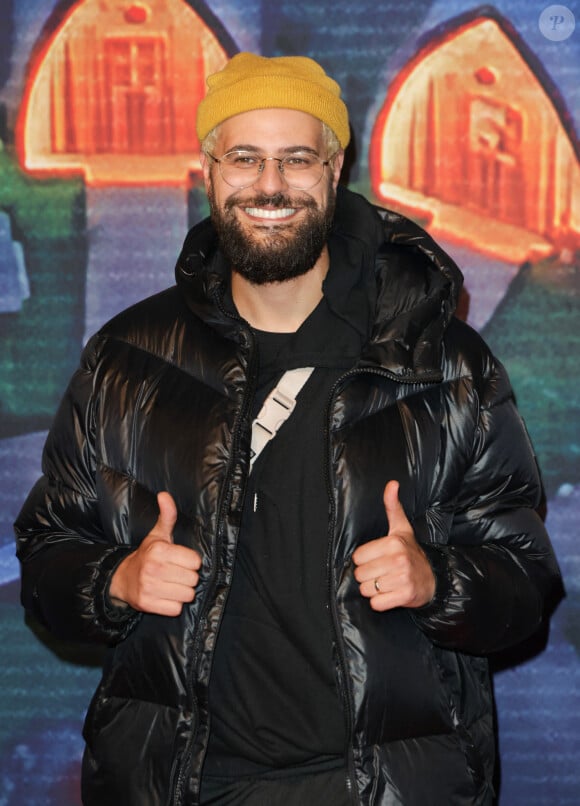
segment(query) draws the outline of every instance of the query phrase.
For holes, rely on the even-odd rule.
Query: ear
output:
[[[200,162],[202,169],[204,184],[207,190],[210,180],[210,174],[212,162],[206,154],[202,150],[200,153]]]
[[[344,161],[344,150],[340,149],[334,156],[332,159],[331,165],[333,182],[333,187],[335,191],[338,184]]]

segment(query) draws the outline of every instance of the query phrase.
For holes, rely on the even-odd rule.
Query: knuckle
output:
[[[156,558],[163,558],[168,554],[168,550],[171,548],[171,544],[170,544],[165,541],[160,539],[155,539],[150,545],[150,554]]]

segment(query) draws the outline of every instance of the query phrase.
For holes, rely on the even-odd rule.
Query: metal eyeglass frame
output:
[[[220,159],[209,152],[205,152],[208,157],[213,161],[218,164],[218,169],[223,180],[231,187],[238,189],[243,189],[251,186],[257,182],[263,172],[266,161],[277,161],[279,173],[289,187],[298,190],[308,190],[313,188],[321,181],[324,174],[324,168],[330,164],[335,155],[334,154],[326,160],[323,159],[313,154],[308,155],[312,157],[321,165],[322,169],[319,177],[313,184],[306,186],[297,186],[290,183],[284,172],[284,163],[296,156],[292,153],[281,158],[270,156],[261,157],[253,152],[247,152],[239,150],[228,151]],[[242,185],[234,184],[223,176],[222,165],[230,154],[243,154],[245,153],[252,154],[258,158],[258,170],[257,174],[252,181]]]

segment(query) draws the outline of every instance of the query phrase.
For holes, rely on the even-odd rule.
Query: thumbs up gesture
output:
[[[433,598],[435,591],[435,578],[428,559],[416,539],[411,524],[407,518],[399,498],[399,483],[391,480],[385,487],[383,499],[390,529],[386,536],[370,541],[358,547],[353,554],[353,561],[356,567],[354,573],[355,579],[359,582],[361,595],[369,599],[371,608],[378,611],[384,611],[398,607],[416,608],[425,605]]]
[[[152,530],[143,540],[138,548],[121,562],[112,577],[109,589],[109,595],[114,604],[122,606],[127,604],[140,611],[168,616],[176,616],[180,614],[184,603],[193,601],[199,578],[198,572],[202,564],[200,555],[193,549],[173,544],[173,531],[177,518],[177,509],[171,494],[162,491],[157,497],[159,508],[159,517]]]

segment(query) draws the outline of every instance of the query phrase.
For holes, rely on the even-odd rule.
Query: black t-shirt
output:
[[[341,297],[327,281],[325,297],[296,333],[284,334],[256,332],[259,358],[259,379],[254,405],[254,417],[266,396],[285,370],[301,366],[315,366],[315,370],[299,394],[295,410],[257,459],[248,484],[232,584],[218,636],[210,683],[211,734],[203,775],[224,777],[260,774],[274,770],[298,771],[343,766],[346,746],[344,708],[336,683],[336,663],[329,588],[329,496],[325,471],[325,446],[326,410],[335,381],[357,361],[365,337],[368,309],[361,305],[357,320],[336,312],[329,301]]]

